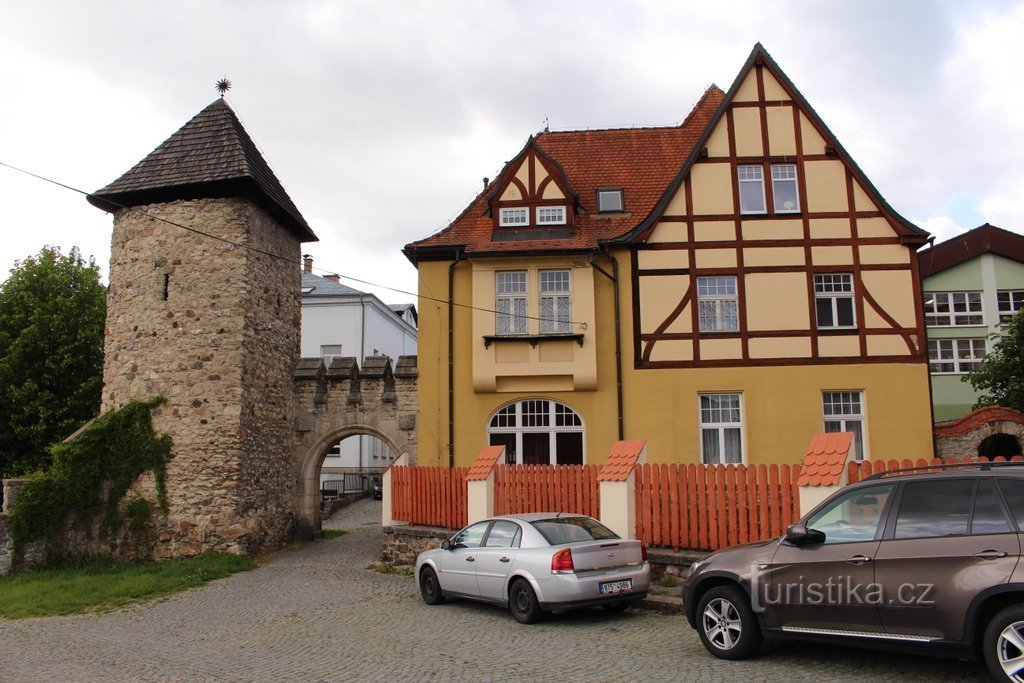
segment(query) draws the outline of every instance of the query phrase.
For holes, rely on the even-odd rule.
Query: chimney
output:
[[[303,254],[303,268],[304,272],[308,273],[312,273],[313,265],[313,260],[312,256],[308,254]]]
[[[329,281],[336,283],[340,283],[340,276],[337,274],[329,274],[322,277]]]

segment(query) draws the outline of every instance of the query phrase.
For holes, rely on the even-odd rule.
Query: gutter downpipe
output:
[[[600,245],[600,252],[612,262],[612,275],[607,272],[595,263],[596,252],[591,252],[589,260],[592,267],[611,281],[613,285],[615,330],[616,398],[618,437],[620,441],[624,439],[623,389],[621,349],[620,298],[618,264],[617,259],[611,256],[605,245]]]
[[[366,332],[366,294],[360,294],[361,318],[360,358],[359,363],[361,364],[365,362]],[[362,486],[363,478],[363,460],[364,438],[364,434],[358,434],[358,470],[360,477],[360,486]]]
[[[450,469],[454,467],[454,434],[455,430],[454,413],[455,402],[454,393],[454,349],[453,345],[454,335],[454,321],[453,317],[454,311],[454,272],[461,259],[462,251],[456,251],[455,260],[449,265],[448,274],[448,410],[449,414],[448,437],[448,465]]]
[[[939,458],[938,440],[936,432],[936,427],[933,380],[931,372],[930,363],[926,357],[928,379],[929,399],[932,435],[933,458]],[[919,280],[921,287],[922,309],[925,296],[923,281],[926,277],[930,276],[934,261],[935,236],[931,235],[927,241],[929,261],[928,274],[924,275],[923,268],[920,272]],[[928,352],[927,324],[923,326],[924,337],[921,341],[926,356]],[[920,268],[920,253],[915,251],[915,255],[918,259]]]

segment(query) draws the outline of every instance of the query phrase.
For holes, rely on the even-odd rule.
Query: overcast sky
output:
[[[85,191],[94,191],[118,177],[218,96],[213,84],[224,75],[234,84],[226,98],[321,241],[303,246],[319,269],[415,293],[415,272],[400,248],[444,227],[547,120],[552,130],[679,124],[711,82],[727,90],[755,43],[760,40],[895,209],[942,240],[986,222],[1024,233],[1024,3],[971,1],[731,2],[558,0],[396,2],[383,0],[176,2],[0,0],[0,160]],[[111,218],[72,192],[0,166],[3,236],[0,240],[0,281],[15,262],[48,245],[79,248],[108,271]],[[413,296],[342,280],[392,303],[413,300]]]

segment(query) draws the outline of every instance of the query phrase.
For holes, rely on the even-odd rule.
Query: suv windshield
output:
[[[588,517],[562,517],[539,520],[531,523],[551,545],[559,545],[581,541],[615,539],[619,538],[616,534],[596,520]]]

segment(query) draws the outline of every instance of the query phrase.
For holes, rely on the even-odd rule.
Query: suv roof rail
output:
[[[971,468],[987,471],[993,468],[1012,467],[1024,467],[1024,461],[1016,461],[994,462],[968,462],[937,464],[894,469],[872,474],[860,480],[865,481],[881,479],[889,476],[893,476],[912,472],[933,471],[944,471],[952,469]]]

